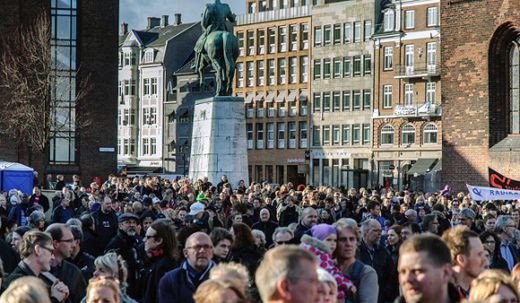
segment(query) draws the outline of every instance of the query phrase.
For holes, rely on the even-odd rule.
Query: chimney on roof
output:
[[[128,33],[128,24],[124,22],[122,24],[121,22],[120,35],[124,35]]]
[[[174,24],[175,25],[180,25],[181,23],[181,15],[180,13],[176,13],[175,15],[174,13],[174,19],[175,17]]]
[[[160,26],[160,18],[154,17],[149,17],[147,18],[148,22],[147,25],[147,29],[150,29],[155,27]]]
[[[165,27],[169,25],[168,22],[169,16],[167,15],[162,15],[161,22],[161,26],[164,27]]]

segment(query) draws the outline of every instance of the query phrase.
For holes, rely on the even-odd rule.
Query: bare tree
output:
[[[59,132],[70,124],[75,125],[75,131],[88,126],[91,120],[85,116],[65,113],[59,102],[60,96],[55,95],[57,91],[71,91],[70,83],[60,83],[60,77],[56,77],[56,73],[53,67],[53,59],[51,55],[51,32],[50,19],[48,13],[42,13],[32,24],[19,26],[12,34],[4,38],[0,45],[0,90],[2,102],[0,113],[0,128],[8,138],[19,146],[25,145],[30,146],[36,152],[45,152],[54,133]],[[78,85],[74,84],[74,104],[81,102],[91,88],[88,75]],[[58,86],[62,89],[54,89]]]

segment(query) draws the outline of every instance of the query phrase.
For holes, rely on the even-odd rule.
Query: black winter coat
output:
[[[99,209],[92,214],[95,224],[95,228],[97,235],[98,235],[96,239],[100,248],[104,249],[112,239],[112,238],[116,236],[118,229],[118,218],[116,214],[112,211],[106,214]]]
[[[141,302],[145,302],[154,303],[158,302],[158,288],[160,280],[166,273],[178,267],[179,263],[165,255],[160,256],[149,259],[150,263],[146,267],[144,273],[144,277],[142,280],[144,283],[145,288],[143,293],[143,297]]]
[[[54,273],[56,277],[69,287],[69,300],[73,303],[79,303],[85,297],[86,293],[87,284],[84,278],[80,269],[69,261],[64,260],[59,268],[58,267]]]
[[[252,229],[256,229],[260,230],[265,233],[266,239],[266,247],[270,247],[270,246],[273,242],[272,237],[274,230],[278,227],[277,223],[271,220],[270,220],[266,222],[259,221],[255,223],[252,225]]]
[[[144,270],[144,266],[138,252],[142,241],[137,237],[133,236],[129,236],[120,229],[116,237],[113,238],[107,246],[105,252],[113,251],[120,255],[127,262],[128,276],[127,280],[128,286],[128,295],[133,298],[139,298],[139,284],[142,272]]]
[[[248,269],[251,279],[254,278],[254,275],[263,255],[259,248],[255,244],[251,244],[238,250],[232,250],[231,253],[232,254],[231,261],[240,263]]]

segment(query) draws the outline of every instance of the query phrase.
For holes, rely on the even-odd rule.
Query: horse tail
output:
[[[223,49],[226,68],[227,71],[234,71],[235,63],[235,61],[233,57],[234,46],[233,41],[234,36],[228,32],[227,31],[225,36],[224,34],[223,41]]]

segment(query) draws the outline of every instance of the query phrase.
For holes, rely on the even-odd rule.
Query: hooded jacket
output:
[[[344,277],[341,270],[333,264],[332,253],[329,247],[321,241],[316,238],[310,236],[306,234],[304,234],[301,239],[301,243],[300,246],[314,254],[317,258],[320,266],[332,275],[335,279],[338,286],[338,298],[341,299],[346,297],[350,297],[355,292],[355,288],[353,282]]]

